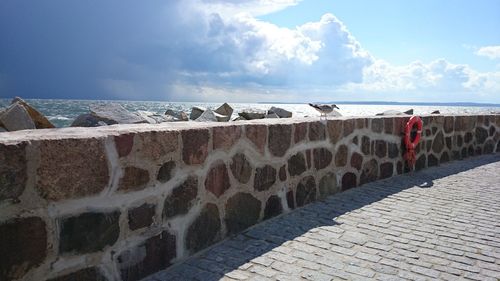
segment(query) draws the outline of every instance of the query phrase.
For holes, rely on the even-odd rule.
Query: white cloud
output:
[[[484,56],[489,58],[490,59],[500,59],[500,46],[486,46],[478,49],[475,53],[476,55],[480,56]]]

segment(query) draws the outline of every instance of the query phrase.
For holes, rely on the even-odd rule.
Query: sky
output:
[[[0,97],[145,100],[217,102],[253,102],[366,101],[471,102],[500,103],[500,0],[421,0],[417,1],[389,0],[370,1],[362,0],[160,0],[139,1],[127,0],[53,0],[49,1],[27,0],[1,0],[0,5]]]

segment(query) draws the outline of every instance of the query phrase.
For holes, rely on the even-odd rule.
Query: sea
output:
[[[106,103],[118,103],[130,111],[134,112],[140,110],[158,114],[164,114],[167,109],[181,110],[189,114],[193,106],[216,109],[223,103],[185,102],[143,101],[121,101],[87,100],[39,99],[26,99],[26,101],[42,113],[57,127],[66,127],[70,126],[74,119],[81,114],[89,113],[89,106],[93,104]],[[443,114],[475,114],[500,113],[500,105],[491,104],[489,105],[465,104],[460,105],[450,104],[446,104],[396,103],[387,103],[373,102],[377,104],[369,104],[369,102],[337,102],[338,110],[343,116],[369,116],[389,110],[405,111],[410,109],[414,109],[414,114],[419,115],[429,114],[434,111],[438,110]],[[234,110],[233,117],[236,117],[238,112],[249,109],[256,110],[266,110],[273,106],[280,107],[292,112],[294,117],[320,116],[316,110],[305,103],[229,103]],[[0,110],[8,106],[12,100],[9,99],[0,99]]]

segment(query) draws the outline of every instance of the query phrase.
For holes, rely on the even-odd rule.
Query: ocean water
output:
[[[57,127],[65,127],[70,126],[74,119],[81,114],[89,113],[89,105],[99,103],[107,103],[111,102],[120,104],[130,111],[142,110],[160,114],[164,114],[167,109],[180,110],[184,111],[189,114],[193,106],[198,106],[215,109],[221,105],[221,103],[172,102],[138,101],[109,101],[87,100],[66,100],[44,99],[27,99],[26,101],[42,113]],[[429,105],[424,106],[420,105],[390,105],[348,104],[337,103],[340,109],[338,111],[344,116],[368,116],[388,110],[392,110],[405,111],[409,109],[414,109],[414,114],[419,115],[428,114],[438,109],[442,114],[478,114],[496,112],[500,112],[500,107],[457,106]],[[314,109],[306,104],[288,104],[244,103],[229,103],[234,109],[233,117],[237,117],[237,113],[245,109],[251,109],[266,110],[273,106],[281,107],[293,112],[293,117],[319,116],[319,113]],[[0,109],[7,107],[10,103],[10,99],[0,99]]]

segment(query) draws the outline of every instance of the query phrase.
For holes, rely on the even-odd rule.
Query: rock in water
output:
[[[171,116],[177,120],[173,120],[175,121],[188,121],[189,119],[186,113],[182,111],[176,111],[169,109],[165,112],[165,115]]]
[[[431,114],[440,114],[440,111],[438,110],[434,110],[436,111],[431,112]]]
[[[134,113],[148,122],[148,123],[153,124],[157,124],[165,122],[172,122],[177,120],[172,116],[168,115],[160,115],[152,112],[140,110]]]
[[[222,105],[214,111],[216,113],[226,117],[227,118],[222,118],[218,121],[220,122],[224,122],[229,121],[233,113],[233,109],[229,104],[225,103]]]
[[[195,121],[200,122],[218,122],[218,120],[215,113],[211,110],[210,109],[206,109]]]
[[[55,127],[46,117],[25,101],[19,97],[15,97],[12,101],[11,104],[17,103],[24,107],[30,116],[34,123],[36,128],[38,129],[51,128],[55,128]]]
[[[410,109],[404,112],[402,113],[409,115],[413,115],[414,113],[413,109]]]
[[[137,115],[130,112],[123,107],[119,104],[113,103],[107,103],[105,104],[96,104],[90,106],[90,110],[91,114],[101,121],[102,121],[109,125],[116,124],[126,124],[147,123],[147,121]]]
[[[36,127],[28,112],[25,107],[18,103],[14,103],[5,110],[0,117],[0,123],[2,123],[4,128],[8,131],[13,131],[29,129],[35,129]]]
[[[238,115],[246,119],[246,120],[261,119],[265,118],[266,114],[266,112],[265,111],[249,110],[245,110],[242,112],[238,113]]]
[[[202,115],[202,113],[207,109],[200,107],[194,106],[192,109],[191,113],[189,118],[192,120],[195,120]]]
[[[400,115],[409,115],[413,114],[413,109],[410,109],[410,110],[403,112],[395,110],[388,110],[381,113],[377,113],[376,116],[383,116]]]
[[[236,117],[230,121],[239,121],[246,120],[246,119],[240,116]]]
[[[268,113],[274,113],[280,118],[291,118],[292,116],[292,112],[286,110],[282,108],[274,107],[274,106],[269,109]]]
[[[98,118],[91,114],[84,114],[80,115],[75,119],[71,125],[71,127],[96,127],[104,125],[108,125],[107,124],[99,120]]]
[[[281,118],[275,113],[273,112],[269,113],[269,112],[267,113],[265,118]]]

